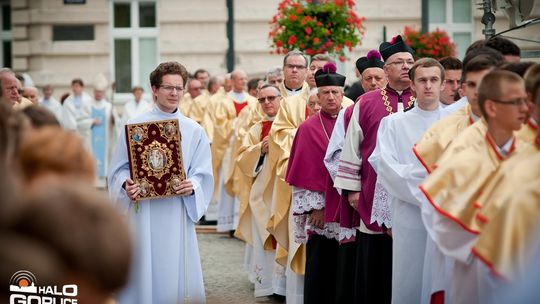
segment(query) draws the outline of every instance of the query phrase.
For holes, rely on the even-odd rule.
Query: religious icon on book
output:
[[[142,140],[143,138],[143,132],[142,128],[138,127],[136,127],[135,129],[134,127],[133,134],[131,136],[132,140],[137,141],[137,142]]]
[[[152,199],[176,195],[172,185],[176,185],[186,178],[182,157],[181,142],[181,134],[179,130],[179,124],[178,120],[165,120],[144,123],[125,125],[131,178],[134,182],[139,184],[141,191],[137,200]]]
[[[149,193],[150,189],[150,187],[149,183],[145,180],[144,179],[140,182],[139,187],[140,185],[140,191],[141,195],[145,196]]]
[[[169,123],[164,126],[164,130],[165,136],[169,137],[173,137],[175,135],[176,131],[176,129],[174,125]]]
[[[150,156],[148,159],[148,164],[150,168],[154,171],[160,171],[164,169],[165,157],[165,153],[162,149],[158,148],[154,148],[150,150]]]

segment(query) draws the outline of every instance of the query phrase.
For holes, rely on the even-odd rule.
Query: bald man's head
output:
[[[244,91],[246,87],[247,81],[247,74],[242,70],[237,70],[239,69],[235,70],[231,73],[232,87],[233,91],[239,93]]]

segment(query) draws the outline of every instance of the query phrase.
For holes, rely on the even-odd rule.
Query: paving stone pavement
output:
[[[280,303],[266,297],[255,298],[253,294],[253,284],[248,280],[246,271],[244,269],[244,257],[245,243],[235,238],[231,238],[228,234],[212,233],[197,233],[199,245],[207,303],[208,304],[216,304],[273,303]]]

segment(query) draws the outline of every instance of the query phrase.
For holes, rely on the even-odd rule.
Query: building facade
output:
[[[68,90],[72,78],[80,77],[91,86],[93,80],[100,72],[116,84],[114,103],[121,103],[128,97],[132,85],[142,85],[149,92],[148,73],[161,61],[176,60],[184,64],[191,73],[200,67],[206,69],[212,74],[223,74],[227,72],[227,51],[230,43],[227,36],[228,4],[233,3],[234,51],[234,67],[243,69],[251,76],[262,76],[269,67],[281,65],[282,56],[271,55],[268,40],[269,22],[277,9],[278,0],[253,1],[245,0],[207,0],[201,1],[170,0],[0,0],[0,23],[2,27],[0,53],[1,66],[10,66],[17,72],[29,74],[37,86],[54,85],[57,97]],[[361,45],[348,54],[349,59],[338,67],[342,73],[346,73],[350,82],[355,80],[354,61],[371,49],[377,48],[384,38],[389,39],[402,31],[405,25],[421,27],[421,0],[405,1],[396,0],[374,1],[359,0],[356,6],[358,14],[366,17],[366,34]],[[441,28],[447,31],[458,46],[458,55],[462,56],[467,46],[473,41],[483,38],[481,21],[482,11],[478,10],[473,0],[431,0],[430,5],[430,29]],[[540,40],[538,25],[511,33],[512,37]],[[508,21],[498,12],[495,27],[498,32],[508,28]],[[513,40],[524,49],[538,48],[536,44],[520,40]],[[532,15],[540,16],[540,5],[536,4]]]

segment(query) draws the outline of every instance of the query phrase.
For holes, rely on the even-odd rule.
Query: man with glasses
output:
[[[466,56],[463,74],[463,89],[466,105],[457,111],[451,114],[447,111],[448,107],[443,110],[443,115],[449,115],[431,126],[413,148],[413,152],[425,169],[424,175],[432,173],[441,163],[451,162],[457,153],[468,147],[484,140],[486,125],[485,120],[481,119],[482,113],[478,105],[478,99],[477,88],[484,76],[494,69],[496,62],[493,58],[482,54],[477,56]],[[439,269],[439,273],[433,276],[433,285],[436,289],[423,291],[429,292],[434,299],[448,299],[450,290],[448,277],[452,275],[452,266],[453,260],[445,256],[435,244],[437,240],[433,235],[433,223],[431,219],[435,210],[430,204],[424,203],[422,207],[422,217],[429,236],[426,247],[426,257],[430,257],[429,264]],[[424,298],[429,298],[430,294],[424,294]],[[443,269],[441,265],[445,265]]]
[[[275,249],[271,246],[265,247],[265,244],[272,244],[272,238],[266,228],[270,216],[275,176],[272,172],[272,167],[267,160],[269,153],[269,132],[280,105],[282,97],[277,86],[266,84],[258,91],[258,100],[264,114],[264,118],[249,128],[238,152],[237,162],[239,170],[253,181],[249,193],[248,205],[241,215],[236,233],[246,240],[246,246],[252,246],[253,253],[248,274],[256,276],[254,293],[256,297],[276,295],[285,296],[285,283],[284,268],[275,262]]]
[[[473,142],[447,160],[440,162],[431,175],[422,183],[421,188],[426,198],[435,210],[428,219],[423,221],[431,224],[426,226],[438,248],[445,256],[454,261],[453,272],[449,277],[449,298],[456,303],[489,303],[493,301],[482,301],[479,297],[479,291],[477,267],[478,260],[471,258],[471,248],[480,230],[477,226],[488,221],[481,213],[484,207],[478,199],[486,190],[486,182],[490,181],[500,166],[526,145],[514,136],[514,132],[520,129],[527,117],[527,96],[523,80],[517,74],[506,71],[492,71],[483,77],[478,89],[478,106],[487,125],[481,140]]]
[[[329,62],[333,62],[329,56],[321,54],[313,56],[308,71],[307,66],[307,59],[303,53],[296,51],[292,51],[284,59],[284,86],[288,88],[290,83],[296,83],[299,88],[300,76],[302,76],[302,83],[308,75],[307,81],[302,92],[284,99],[272,126],[270,133],[270,140],[269,144],[270,150],[275,152],[270,153],[269,160],[274,166],[275,173],[277,177],[274,186],[273,208],[272,215],[269,225],[269,229],[279,245],[276,255],[277,261],[283,265],[287,265],[287,299],[293,303],[303,300],[303,279],[305,260],[302,249],[303,245],[295,242],[292,236],[292,229],[288,229],[292,220],[290,216],[291,188],[285,180],[289,156],[291,152],[291,148],[297,129],[309,116],[309,110],[307,106],[309,95],[309,89],[316,88],[315,73]],[[343,97],[342,105],[346,107],[353,103],[350,99]],[[288,90],[280,90],[282,94],[293,94]],[[302,69],[301,64],[304,64]]]
[[[329,63],[315,73],[315,78],[321,110],[309,118],[299,126],[298,130],[293,142],[287,170],[286,180],[293,188],[292,194],[291,213],[294,219],[292,227],[294,238],[288,241],[304,244],[306,257],[305,268],[304,303],[331,303],[335,301],[336,281],[337,277],[336,270],[339,231],[333,219],[338,205],[329,203],[326,198],[329,194],[325,193],[328,174],[323,161],[330,137],[343,101],[343,88],[345,81],[345,77],[337,73],[333,63]]]
[[[483,283],[491,282],[480,286],[494,287],[480,289],[480,295],[487,296],[498,294],[497,290],[507,289],[512,291],[516,288],[507,288],[509,283],[513,286],[522,286],[528,279],[527,274],[532,273],[530,267],[534,265],[538,259],[538,235],[540,192],[540,170],[531,169],[540,167],[540,133],[536,130],[534,143],[505,161],[490,180],[484,192],[478,200],[482,207],[479,212],[482,217],[489,221],[481,223],[481,231],[473,249],[474,259],[479,260],[479,281]],[[525,78],[525,85],[532,87],[526,91],[533,92],[530,98],[538,109],[540,105],[540,78],[536,77],[529,85]],[[504,303],[506,302],[492,297],[486,299],[491,303]],[[507,299],[506,303],[525,303],[514,300]],[[539,113],[535,113],[535,120],[539,118]],[[537,272],[537,268],[533,268],[532,272]]]
[[[459,100],[459,95],[458,90],[460,87],[462,75],[462,62],[458,58],[452,57],[446,57],[439,60],[439,61],[445,70],[445,81],[444,90],[440,97],[441,105],[445,107],[457,101],[456,96]]]
[[[278,87],[282,96],[287,97],[293,96],[298,94],[307,95],[308,93],[308,86],[305,81],[307,76],[308,60],[305,54],[297,50],[294,50],[285,55],[283,62],[283,81]]]
[[[349,203],[357,212],[353,225],[359,230],[356,234],[357,252],[355,302],[364,303],[390,303],[392,291],[392,240],[377,223],[371,221],[372,208],[376,187],[377,175],[367,160],[375,148],[378,127],[382,118],[412,106],[414,101],[410,87],[409,71],[414,63],[413,50],[405,44],[402,37],[398,35],[389,42],[383,42],[378,49],[384,60],[384,70],[388,80],[386,87],[368,92],[361,96],[354,107],[359,107],[358,116],[352,117],[346,132],[344,144],[337,175],[334,181],[334,186],[342,190],[342,194],[347,196]],[[379,192],[385,192],[381,187]]]
[[[128,123],[140,123],[170,119],[178,119],[181,136],[182,158],[186,174],[186,179],[171,187],[176,191],[176,196],[150,200],[139,200],[137,212],[133,203],[141,191],[141,187],[130,178],[125,130],[118,140],[111,163],[108,176],[108,189],[119,210],[127,216],[132,226],[135,252],[130,279],[127,286],[119,295],[119,303],[203,303],[205,299],[202,271],[196,237],[195,224],[203,215],[211,199],[213,186],[210,146],[204,131],[197,123],[181,114],[179,108],[188,74],[184,66],[176,62],[163,62],[150,75],[152,94],[155,105],[151,111],[140,115],[128,121]]]

